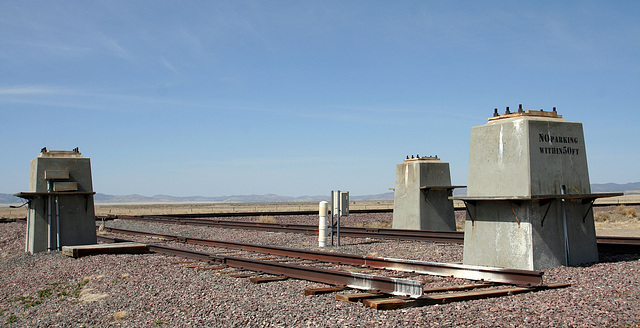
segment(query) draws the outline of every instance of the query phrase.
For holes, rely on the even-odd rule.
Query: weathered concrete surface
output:
[[[560,185],[566,185],[570,193],[590,193],[586,153],[582,125],[578,122],[569,122],[562,119],[538,117],[517,117],[493,121],[481,126],[471,128],[471,139],[467,196],[526,196],[552,194],[560,194]],[[559,139],[552,142],[552,138]]]
[[[566,195],[590,194],[590,188],[582,124],[558,118],[527,116],[517,116],[491,121],[485,125],[472,128],[467,198],[485,198],[481,200],[468,201],[469,212],[465,224],[464,264],[535,270],[564,265],[572,265],[598,261],[598,256],[592,209],[580,200],[565,200],[569,257],[565,260],[565,231],[563,225],[562,201],[556,198],[562,191],[562,185],[566,186]],[[538,199],[545,195],[557,195],[547,201]]]
[[[44,193],[31,200],[26,245],[26,251],[33,253],[49,250],[50,245],[57,245],[57,227],[56,220],[59,215],[59,242],[60,246],[67,245],[96,244],[95,219],[90,159],[82,157],[79,153],[71,152],[57,151],[53,152],[44,152],[31,161],[29,192]],[[48,183],[44,176],[46,171],[54,172],[68,171],[68,178],[63,181],[52,180],[54,184],[58,182],[69,182],[74,183],[78,190],[70,190],[52,194],[48,194]],[[57,195],[58,206],[54,203]],[[49,172],[49,177],[53,176]]]
[[[465,245],[463,253],[463,264],[479,265],[532,270],[537,270],[565,265],[565,256],[564,233],[562,221],[561,205],[559,201],[552,202],[545,218],[548,204],[542,204],[538,201],[479,201],[469,207],[470,214],[465,222]],[[577,200],[568,200],[566,205],[567,211],[570,265],[599,261],[593,219],[582,222],[583,215],[587,212],[589,205]]]
[[[399,229],[456,231],[453,202],[447,198],[451,195],[449,164],[436,158],[425,159],[409,160],[396,165],[396,180],[394,197],[393,220],[393,229]]]

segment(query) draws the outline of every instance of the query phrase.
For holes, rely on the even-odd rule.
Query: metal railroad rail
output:
[[[227,267],[257,272],[257,274],[269,274],[278,276],[271,278],[252,277],[251,281],[256,283],[283,280],[287,278],[294,278],[337,286],[329,288],[314,288],[305,290],[305,295],[314,295],[341,291],[351,288],[366,291],[365,293],[345,294],[336,294],[336,300],[351,302],[363,302],[365,306],[380,310],[395,309],[470,300],[505,296],[550,289],[570,287],[570,284],[554,284],[523,287],[509,287],[503,288],[491,283],[483,283],[468,285],[427,288],[419,281],[392,277],[378,276],[370,274],[357,273],[279,262],[225,255],[152,244],[146,244],[152,252],[181,257],[213,264],[223,264],[210,269],[220,269]],[[125,240],[102,236],[98,236],[100,240],[106,242],[120,242]],[[252,275],[236,274],[230,276],[241,277],[248,277]]]
[[[597,240],[598,250],[605,253],[628,254],[640,254],[640,237],[607,236],[596,236]]]
[[[164,217],[187,218],[198,218],[207,217],[211,218],[220,217],[258,216],[267,215],[317,215],[318,211],[314,209],[312,210],[291,210],[285,211],[281,210],[273,211],[266,211],[224,212],[202,213],[183,213],[164,215],[154,215],[158,217],[166,216]],[[595,202],[592,207],[620,206],[618,205],[633,206],[640,206],[640,202],[622,201],[617,202],[601,202],[603,203]],[[393,207],[389,207],[387,208],[363,209],[351,209],[349,213],[393,213]],[[0,223],[9,222],[15,222],[14,219],[0,217]],[[466,207],[464,206],[457,205],[453,207],[457,211],[464,211]],[[110,215],[108,216],[101,216],[96,218],[103,219],[109,219],[115,217]],[[16,218],[15,220],[26,220],[26,217]]]
[[[252,216],[283,215],[281,216],[292,215],[317,215],[318,213],[317,207],[308,210],[302,209],[295,210],[255,211],[245,211],[223,212],[201,213],[182,213],[163,215],[154,215],[160,217],[193,218],[198,218],[207,217],[211,218],[220,217],[229,217]],[[393,209],[392,205],[384,208],[364,209],[350,209],[349,213],[361,213],[365,214],[374,213],[392,213]],[[628,202],[597,202],[593,204],[593,207],[617,206],[621,205],[630,206],[640,206],[639,202]],[[457,205],[453,207],[457,211],[465,211],[466,207],[463,205]]]
[[[413,280],[380,276],[321,268],[248,258],[231,256],[154,244],[147,244],[150,251],[163,254],[177,256],[212,263],[220,263],[235,268],[300,279],[363,290],[377,290],[383,293],[417,298],[423,295],[423,289],[421,283]],[[125,241],[99,235],[99,240],[108,242]]]
[[[318,227],[313,225],[286,224],[251,222],[228,221],[213,219],[194,219],[164,216],[117,216],[118,219],[134,220],[174,224],[207,226],[212,227],[269,231],[314,234],[318,234]],[[460,231],[433,231],[378,228],[340,227],[340,232],[342,236],[352,237],[425,241],[464,244],[464,233]],[[597,236],[598,249],[602,252],[615,253],[626,253],[635,254],[640,253],[640,237]]]
[[[116,233],[157,237],[192,244],[220,247],[309,260],[342,264],[379,269],[383,269],[441,276],[525,286],[541,286],[543,271],[519,270],[445,263],[386,258],[326,252],[270,246],[211,240],[156,233],[151,233],[106,227],[105,230]]]
[[[177,217],[161,216],[113,216],[106,219],[139,220],[137,221],[187,225],[194,225],[235,229],[239,229],[258,230],[276,232],[287,232],[311,234],[318,234],[318,225],[287,224],[252,222],[229,221],[214,219],[194,219]],[[340,234],[343,236],[353,237],[407,240],[430,241],[452,243],[463,243],[463,232],[455,231],[432,231],[382,228],[365,228],[340,226]]]

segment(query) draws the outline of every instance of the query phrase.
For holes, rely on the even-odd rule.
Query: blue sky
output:
[[[450,164],[453,185],[467,185],[470,127],[485,124],[495,108],[553,109],[554,105],[567,121],[583,121],[591,183],[639,182],[640,144],[640,1],[142,1],[0,1],[0,7],[0,193],[13,193],[28,190],[29,163],[45,145],[49,150],[69,150],[76,147],[92,161],[94,190],[105,194],[155,194],[211,196],[272,193],[290,196],[327,194],[333,189],[349,190],[352,195],[385,193],[395,183],[395,166],[409,154],[436,155]]]

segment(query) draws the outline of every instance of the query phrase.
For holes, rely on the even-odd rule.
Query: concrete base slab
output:
[[[122,243],[98,244],[87,245],[65,246],[62,247],[62,254],[72,257],[77,258],[84,256],[103,254],[140,254],[147,253],[148,249],[147,245],[138,243],[128,242]]]
[[[528,270],[542,270],[563,265],[576,265],[598,261],[598,251],[592,212],[588,203],[584,204],[579,200],[567,200],[565,206],[567,222],[567,230],[565,234],[562,216],[562,201],[556,200],[546,203],[536,200],[520,201],[493,201],[478,201],[469,203],[465,229],[463,259],[464,265],[476,265]],[[565,236],[569,240],[565,243]]]

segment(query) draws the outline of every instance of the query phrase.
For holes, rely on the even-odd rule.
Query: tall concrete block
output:
[[[93,244],[97,242],[95,227],[95,218],[90,159],[82,157],[78,151],[48,151],[44,149],[37,157],[31,161],[29,192],[20,193],[15,195],[29,200],[26,245],[26,251],[32,253],[58,249],[62,246]]]
[[[493,116],[488,123],[471,129],[471,139],[467,196],[458,198],[465,201],[468,211],[465,223],[464,264],[535,270],[564,265],[572,265],[599,261],[593,216],[592,205],[595,198],[610,196],[614,194],[591,194],[582,123],[566,121],[554,112],[536,111],[521,111],[517,113]]]
[[[485,125],[471,128],[471,139],[467,196],[515,196],[530,197],[534,195],[560,194],[560,185],[570,186],[573,193],[590,193],[590,188],[582,124],[578,122],[569,122],[557,117],[518,116],[490,121]]]
[[[449,164],[435,157],[421,157],[419,158],[409,158],[396,166],[396,178],[393,215],[393,229],[431,230],[456,231],[453,203],[449,198],[452,188],[450,178]]]

